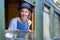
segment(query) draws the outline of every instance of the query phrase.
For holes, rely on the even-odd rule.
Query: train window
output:
[[[17,16],[18,16],[18,12],[17,9],[19,5],[17,1],[15,0],[5,0],[5,29],[8,29],[9,23],[11,19]]]
[[[55,12],[54,24],[54,38],[55,40],[59,40],[60,36],[60,15],[59,14]]]
[[[12,18],[19,16],[18,9],[17,11],[19,4],[20,6],[23,2],[23,0],[20,1],[20,3],[16,0],[7,0],[9,1],[5,0],[5,29],[8,29],[9,24]],[[30,28],[32,30],[34,30],[34,12],[32,12],[32,17],[31,15],[30,19],[32,22],[32,24]],[[32,4],[31,7],[32,8],[33,8]]]
[[[9,36],[6,36],[6,35],[10,35],[11,36],[10,34],[12,34],[12,37],[13,39],[10,40],[15,40],[15,38],[18,38],[16,40],[25,40],[25,37],[27,40],[33,40],[34,39],[34,11],[32,11],[32,13],[30,15],[28,15],[30,18],[28,18],[29,20],[25,20],[23,19],[25,22],[23,23],[23,22],[21,23],[21,20],[20,19],[22,18],[20,18],[20,13],[19,13],[21,10],[18,11],[18,8],[22,3],[24,3],[23,5],[25,6],[24,4],[26,3],[24,3],[25,1],[22,0],[5,0],[5,33],[8,33],[8,34],[5,34],[6,40],[9,40],[7,39]],[[20,26],[19,26],[19,28],[17,29],[17,24],[19,23],[19,25],[22,25],[21,27],[21,29],[20,29]],[[32,8],[32,10],[34,10],[34,6],[30,4],[31,7]],[[23,26],[26,26],[27,28],[22,28]],[[29,4],[28,4],[28,7],[29,7]],[[27,9],[24,8],[25,10]],[[30,11],[28,11],[30,13]],[[26,24],[28,22],[28,24]],[[27,29],[28,31],[26,31]],[[23,39],[22,37],[24,37]],[[28,30],[29,27],[29,30]],[[18,30],[18,33],[17,33]],[[13,19],[13,18],[15,18]],[[14,24],[12,25],[12,24]],[[30,24],[28,25],[28,24]],[[8,29],[8,28],[10,28]],[[19,31],[19,30],[21,30]],[[20,33],[18,34],[18,33]],[[26,33],[28,33],[26,34]],[[19,36],[19,35],[21,35]],[[12,20],[11,19],[12,19]],[[20,21],[19,20],[20,20]],[[16,23],[16,24],[15,24]],[[23,24],[23,25],[22,24]],[[27,25],[27,26],[26,25]],[[17,30],[16,29],[17,29]],[[32,31],[32,32],[31,31]],[[16,34],[17,34],[17,35]],[[33,34],[33,35],[32,35]],[[16,35],[16,36],[15,36]],[[23,36],[24,35],[24,36]],[[18,37],[17,36],[18,36]],[[20,38],[21,37],[21,38]],[[18,39],[19,38],[19,39]]]
[[[44,6],[43,18],[43,39],[46,40],[50,40],[50,35],[49,24],[49,8],[46,6]]]

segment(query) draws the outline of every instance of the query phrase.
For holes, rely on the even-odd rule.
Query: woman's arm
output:
[[[8,30],[16,30],[17,22],[17,18],[13,18],[10,22]]]
[[[32,23],[31,20],[28,20],[28,26],[29,28]]]
[[[31,20],[28,20],[28,27],[29,29],[32,23]],[[29,31],[31,32],[30,28]]]
[[[12,19],[9,24],[8,30],[13,30],[14,22],[14,20]]]

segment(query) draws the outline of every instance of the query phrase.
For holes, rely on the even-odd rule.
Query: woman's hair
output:
[[[23,8],[27,8],[29,10],[29,14],[28,17],[29,19],[32,13],[32,8],[31,8],[29,3],[25,2],[23,4],[18,7],[18,11],[21,15],[21,11]],[[21,17],[20,14],[19,16]]]

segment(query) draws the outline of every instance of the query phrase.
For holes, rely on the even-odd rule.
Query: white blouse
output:
[[[13,18],[10,22],[8,30],[16,30],[17,28],[17,17],[15,18]],[[32,20],[28,20],[28,25],[30,26],[32,22],[30,21]]]

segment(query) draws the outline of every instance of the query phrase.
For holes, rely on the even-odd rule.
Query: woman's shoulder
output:
[[[17,20],[17,17],[13,18],[11,19],[13,20]]]
[[[14,18],[10,20],[12,21],[10,21],[8,30],[12,30],[16,29],[17,25],[17,17]]]
[[[17,17],[13,18],[12,17],[11,22],[13,22],[17,21]]]

